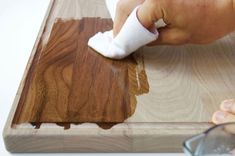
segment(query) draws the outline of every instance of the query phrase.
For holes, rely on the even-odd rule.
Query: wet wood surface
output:
[[[106,124],[113,125],[124,121],[134,113],[136,105],[136,95],[147,93],[149,88],[144,68],[140,71],[137,71],[137,63],[132,55],[127,58],[122,60],[112,60],[103,57],[87,46],[88,39],[97,32],[110,30],[112,27],[112,22],[110,19],[90,18],[85,18],[81,20],[67,20],[65,21],[58,19],[54,25],[48,43],[42,51],[38,54],[31,66],[31,72],[26,79],[26,84],[20,100],[18,110],[14,120],[14,124],[27,123],[56,123],[60,125],[67,123],[83,123],[85,122],[96,123],[102,127],[107,128]]]

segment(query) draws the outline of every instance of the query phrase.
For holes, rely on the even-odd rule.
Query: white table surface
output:
[[[0,132],[2,135],[3,128],[5,123],[12,104],[19,85],[21,79],[32,49],[49,3],[49,0],[0,0]],[[0,137],[0,156],[19,155],[26,155],[24,154],[12,154],[6,151],[3,141],[3,137]],[[181,156],[184,154],[162,154],[149,154],[147,155],[165,156]],[[36,154],[39,155],[57,155],[59,154]],[[65,153],[60,155],[76,155],[74,154],[69,154]],[[115,154],[104,154],[107,155],[117,155]],[[124,155],[134,155],[132,154],[121,154]],[[134,154],[137,155],[145,155],[147,154]],[[78,154],[81,155],[89,155],[87,154]],[[26,154],[29,156],[34,154]],[[88,154],[91,155],[98,155],[96,154]]]

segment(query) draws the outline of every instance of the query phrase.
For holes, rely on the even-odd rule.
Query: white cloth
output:
[[[113,21],[114,21],[116,11],[116,7],[119,0],[105,0],[107,8]]]
[[[119,33],[114,39],[113,36],[112,30],[107,32],[102,33],[100,32],[95,35],[89,39],[88,44],[88,45],[102,55],[109,58],[117,59],[121,59],[129,55],[141,47],[157,39],[158,37],[158,33],[157,28],[154,33],[151,32],[144,27],[139,21],[137,17],[137,11],[139,7],[138,5],[132,12],[128,18],[127,19]]]
[[[105,0],[107,8],[113,21],[114,21],[115,16],[116,12],[116,7],[119,0]],[[159,19],[159,20],[155,22],[155,25],[157,29],[160,28],[165,27],[166,25],[166,24],[163,19]]]

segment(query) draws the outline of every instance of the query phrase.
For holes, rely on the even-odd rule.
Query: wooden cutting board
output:
[[[112,60],[103,57],[87,46],[87,40],[97,32],[112,29],[112,23],[103,0],[52,0],[33,50],[7,122],[4,131],[4,138],[7,149],[11,152],[181,152],[182,143],[186,138],[199,133],[212,126],[211,119],[212,113],[217,110],[222,100],[235,97],[235,33],[209,45],[166,46],[146,47],[142,48],[124,60]]]

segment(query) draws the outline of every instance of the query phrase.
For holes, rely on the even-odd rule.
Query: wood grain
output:
[[[133,55],[137,64],[136,71],[139,75],[146,76],[149,84],[149,92],[136,97],[136,102],[135,109],[129,108],[136,111],[127,119],[122,123],[112,125],[115,123],[98,123],[101,127],[97,126],[97,123],[90,123],[71,124],[59,122],[60,123],[44,123],[40,126],[39,122],[33,123],[35,127],[28,123],[14,124],[13,118],[18,119],[22,113],[15,113],[24,109],[19,102],[26,88],[33,89],[36,85],[30,85],[33,81],[35,77],[28,79],[28,75],[38,72],[38,66],[34,63],[40,63],[40,54],[48,48],[49,41],[51,36],[54,23],[59,19],[66,21],[73,19],[80,20],[87,17],[94,17],[109,18],[108,12],[105,6],[104,0],[52,0],[34,47],[16,96],[10,113],[4,129],[4,139],[7,149],[12,152],[182,152],[182,143],[186,138],[199,133],[207,129],[212,126],[211,119],[212,113],[218,109],[221,101],[230,98],[234,98],[235,94],[235,32],[209,45],[160,46],[142,48]],[[50,75],[63,75],[63,80],[59,87],[66,89],[73,80],[73,74],[83,70],[74,70],[74,66],[77,58],[77,53],[74,58],[68,56],[57,62],[57,66],[53,65],[48,71],[55,70],[55,73],[46,72],[47,76],[43,80]],[[66,117],[66,110],[58,108],[57,110]],[[52,86],[55,80],[62,80],[61,77],[53,77]],[[141,74],[143,67],[146,74]],[[68,60],[73,63],[65,65]],[[58,66],[61,62],[64,66]],[[41,67],[40,70],[48,70]],[[38,81],[43,84],[46,81]],[[71,105],[70,110],[75,107]],[[29,94],[24,94],[25,98]],[[37,95],[29,99],[34,99]],[[29,105],[30,110],[32,106]]]
[[[106,31],[112,28],[112,20],[93,18],[86,18],[81,20],[67,20],[65,21],[58,19],[54,25],[48,43],[35,60],[31,68],[33,68],[26,79],[27,84],[23,91],[13,124],[28,123],[34,123],[38,129],[40,123],[56,123],[59,125],[64,125],[67,129],[70,123],[82,123],[87,122],[96,123],[104,128],[109,128],[116,123],[121,123],[134,113],[136,105],[136,96],[148,92],[149,88],[146,75],[143,68],[140,72],[137,72],[137,63],[132,56],[120,61],[107,59],[95,52],[87,46],[88,39],[99,31]]]

